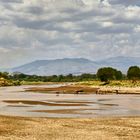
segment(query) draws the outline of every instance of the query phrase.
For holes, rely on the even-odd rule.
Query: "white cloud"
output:
[[[38,59],[51,59],[67,57],[82,57],[92,59],[97,59],[106,57],[122,55],[140,56],[140,43],[139,39],[140,35],[140,26],[139,28],[140,19],[139,15],[140,11],[139,3],[134,0],[134,2],[127,0],[127,2],[123,2],[119,0],[82,0],[84,1],[76,0],[9,0],[6,3],[4,0],[0,0],[0,49],[1,60],[0,62],[1,66],[6,67],[16,65]]]

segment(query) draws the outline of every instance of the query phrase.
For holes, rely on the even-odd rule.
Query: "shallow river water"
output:
[[[66,94],[68,95],[61,94],[58,96],[55,94],[45,94],[28,92],[24,92],[25,88],[33,87],[31,86],[21,86],[19,87],[1,87],[0,90],[0,115],[22,116],[23,117],[45,117],[78,118],[91,118],[95,117],[122,116],[140,116],[140,95],[95,95],[97,94],[89,95],[78,95]],[[47,85],[50,87],[58,86],[60,85]],[[45,87],[47,86],[42,86]]]

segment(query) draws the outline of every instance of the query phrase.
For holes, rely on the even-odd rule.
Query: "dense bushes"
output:
[[[18,86],[22,84],[18,81],[15,81],[2,78],[0,78],[0,86]]]
[[[22,84],[17,80],[12,80],[12,79],[9,73],[5,72],[0,72],[0,86],[17,86]]]
[[[37,82],[71,82],[86,81],[90,81],[96,79],[96,75],[94,74],[86,74],[78,75],[76,76],[71,74],[67,75],[60,75],[56,76],[58,75],[46,76],[42,76],[32,75],[18,74],[14,74],[16,75],[10,76],[10,79],[17,81],[17,80],[22,81]]]

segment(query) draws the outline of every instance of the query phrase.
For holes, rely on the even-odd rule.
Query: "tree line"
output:
[[[29,75],[24,74],[20,73],[22,74],[14,74],[14,75],[9,77],[10,79],[15,80],[23,81],[36,82],[71,82],[86,81],[90,81],[97,78],[96,75],[97,74],[85,74],[87,73],[80,75],[76,75],[78,76],[70,74],[66,75],[59,75],[45,76]]]
[[[3,78],[8,80],[17,81],[21,82],[21,81],[38,82],[75,82],[84,81],[99,80],[106,83],[110,81],[111,80],[119,80],[128,79],[133,81],[134,83],[136,80],[140,80],[140,67],[136,66],[130,66],[128,70],[126,75],[125,75],[120,71],[114,68],[110,67],[105,67],[98,69],[97,73],[95,74],[91,74],[87,73],[79,75],[74,75],[70,74],[66,75],[59,75],[45,76],[29,75],[21,73],[10,74],[6,72],[0,72],[0,78]]]
[[[99,79],[104,82],[108,82],[110,80],[117,80],[128,79],[133,81],[134,83],[136,80],[140,80],[140,67],[136,66],[133,66],[129,67],[129,68],[127,72],[127,75],[122,74],[122,72],[118,70],[111,67],[107,67],[101,68],[98,70],[97,75],[98,79]]]

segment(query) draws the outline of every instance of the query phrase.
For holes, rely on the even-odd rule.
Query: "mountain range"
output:
[[[105,67],[112,67],[116,68],[124,73],[126,73],[127,69],[131,66],[137,65],[140,66],[140,57],[124,57],[120,56],[118,57],[114,57],[98,61],[92,61],[87,59],[81,58],[69,58],[50,60],[38,60],[21,66],[13,68],[8,71],[13,72],[19,72],[31,75],[59,75],[61,74],[66,75],[71,73],[72,74],[78,75],[84,73],[96,73],[98,69],[98,68]]]

